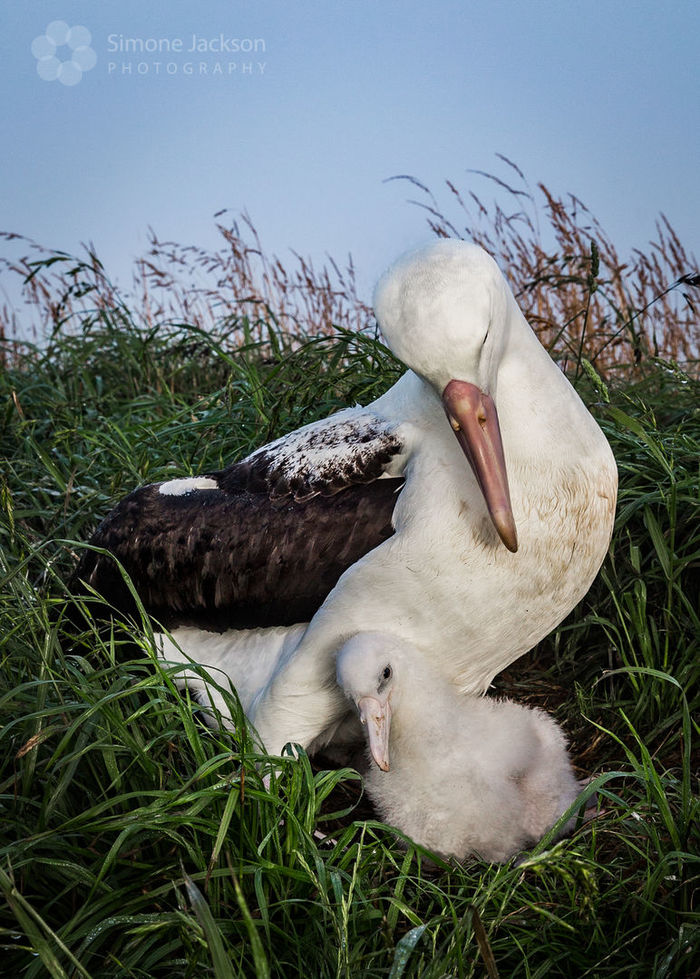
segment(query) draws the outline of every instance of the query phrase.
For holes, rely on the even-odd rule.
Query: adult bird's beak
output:
[[[511,506],[505,461],[497,413],[493,399],[474,384],[458,380],[451,380],[446,386],[442,394],[443,406],[459,443],[469,462],[481,489],[492,521],[504,545],[512,552],[516,552],[518,548],[517,534]]]
[[[357,703],[361,722],[367,726],[369,741],[370,752],[374,761],[382,771],[389,771],[389,738],[391,718],[391,709],[388,701],[382,703],[374,697],[367,696],[360,699]]]

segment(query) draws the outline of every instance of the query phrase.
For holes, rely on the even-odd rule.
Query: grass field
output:
[[[240,310],[203,329],[131,308],[107,286],[99,264],[71,262],[62,307],[47,284],[42,307],[53,335],[38,347],[7,345],[0,404],[0,975],[34,977],[285,976],[324,977],[679,977],[693,975],[700,965],[700,922],[692,906],[698,892],[697,728],[700,553],[698,502],[700,435],[697,363],[674,363],[662,327],[647,330],[640,306],[615,321],[594,305],[611,290],[587,241],[583,253],[564,252],[548,293],[551,311],[561,308],[556,289],[567,290],[567,312],[551,344],[611,441],[620,471],[619,507],[611,551],[588,597],[556,631],[496,681],[496,690],[551,711],[568,733],[579,776],[593,776],[602,811],[557,845],[545,840],[518,864],[445,866],[373,819],[357,775],[286,758],[265,789],[260,755],[242,717],[235,737],[206,729],[153,657],[148,627],[75,637],[65,614],[71,601],[63,584],[97,519],[136,484],[219,467],[278,434],[353,401],[366,402],[390,385],[402,370],[372,333],[340,328],[290,335],[295,320],[274,315],[269,294],[247,316]],[[611,359],[588,342],[620,328],[630,342]],[[666,285],[695,270],[680,258]],[[32,282],[54,271],[43,254]],[[77,302],[80,282],[89,284],[82,307]],[[665,313],[669,339],[679,321]],[[345,309],[362,316],[345,294]]]

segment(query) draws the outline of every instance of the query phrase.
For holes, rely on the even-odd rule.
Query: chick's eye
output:
[[[383,680],[387,680],[391,678],[392,672],[391,667],[387,665],[384,669],[382,675]]]

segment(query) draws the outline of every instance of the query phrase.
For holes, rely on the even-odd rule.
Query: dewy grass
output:
[[[697,969],[698,809],[697,797],[698,615],[698,381],[672,364],[652,359],[625,384],[580,363],[577,384],[611,441],[620,468],[620,501],[611,552],[589,595],[558,630],[495,682],[498,690],[551,710],[569,733],[579,775],[592,777],[601,812],[562,842],[544,841],[519,861],[493,867],[475,860],[451,867],[373,819],[355,772],[320,769],[303,755],[267,762],[224,677],[213,675],[237,724],[234,732],[209,727],[178,683],[178,670],[157,664],[148,621],[117,623],[108,635],[84,619],[78,632],[63,583],[97,520],[136,484],[218,467],[288,429],[355,401],[367,402],[395,381],[401,369],[369,331],[310,337],[287,335],[271,320],[229,335],[186,326],[136,326],[123,302],[36,347],[14,353],[0,379],[0,973],[10,976],[246,976],[683,977]]]

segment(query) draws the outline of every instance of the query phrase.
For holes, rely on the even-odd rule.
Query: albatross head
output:
[[[504,545],[511,551],[517,551],[517,534],[511,507],[507,473],[496,405],[498,369],[509,331],[509,290],[494,260],[481,247],[455,239],[442,239],[403,256],[382,276],[375,290],[374,305],[377,320],[393,353],[434,388],[441,398],[449,422],[481,488],[491,519]]]
[[[366,727],[369,747],[372,758],[382,771],[389,771],[389,741],[392,713],[398,705],[399,693],[396,671],[402,660],[402,648],[396,638],[382,633],[367,632],[356,634],[344,644],[337,657],[336,666],[338,684],[357,708],[361,722]]]

